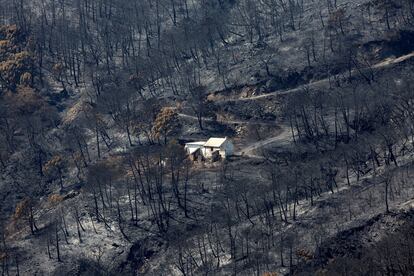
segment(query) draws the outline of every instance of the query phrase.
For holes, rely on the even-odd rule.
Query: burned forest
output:
[[[0,0],[0,276],[23,275],[183,275],[248,275],[265,276],[290,275],[414,275],[414,31],[414,0]]]

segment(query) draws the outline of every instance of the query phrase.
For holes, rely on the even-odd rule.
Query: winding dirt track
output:
[[[264,140],[258,141],[251,143],[243,148],[242,150],[237,153],[241,155],[254,156],[253,152],[268,145],[272,144],[277,143],[278,146],[286,146],[290,145],[293,141],[290,128],[285,125],[281,125],[281,132],[276,136],[268,138]]]
[[[216,120],[209,118],[203,118],[201,119],[205,122],[215,122],[213,121],[221,122],[227,124],[233,124],[237,125],[242,124],[261,125],[264,125],[273,126],[277,123],[270,121],[265,121],[245,120]],[[182,113],[179,113],[178,116],[182,118],[193,120],[198,120],[197,117],[190,115]]]
[[[239,102],[256,100],[265,98],[269,98],[275,96],[285,95],[303,90],[305,87],[310,88],[321,88],[325,85],[329,85],[329,78],[328,78],[302,85],[298,87],[292,89],[284,90],[278,90],[270,93],[254,96],[242,98],[233,98],[217,100],[217,102],[221,103],[230,102]],[[414,57],[414,51],[412,53],[395,58],[389,58],[379,63],[373,65],[369,68],[364,68],[359,70],[355,69],[350,72],[354,73],[361,72],[363,73],[373,69],[379,69],[394,65],[405,61],[410,59]]]

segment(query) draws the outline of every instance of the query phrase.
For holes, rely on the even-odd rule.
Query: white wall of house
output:
[[[214,152],[218,150],[220,150],[220,148],[207,147],[203,147],[202,152],[204,157],[207,158],[211,158],[213,153]]]
[[[224,159],[234,154],[234,146],[232,142],[228,140],[219,147],[204,147],[202,150],[203,156],[207,158],[213,157],[212,156],[213,152],[218,151],[219,151],[220,156]]]

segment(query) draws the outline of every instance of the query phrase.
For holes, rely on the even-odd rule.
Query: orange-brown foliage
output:
[[[13,217],[14,220],[18,220],[27,215],[30,204],[30,199],[28,198],[26,198],[24,199],[16,205],[15,211]]]
[[[53,194],[48,197],[48,202],[52,205],[56,205],[63,201],[64,199],[64,197],[58,194]]]
[[[278,273],[276,272],[266,272],[262,275],[265,276],[278,276]]]
[[[300,249],[296,251],[296,255],[299,257],[303,258],[305,260],[310,260],[314,258],[314,255],[310,252],[308,250],[302,249]]]

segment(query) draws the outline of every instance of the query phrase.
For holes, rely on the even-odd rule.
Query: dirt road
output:
[[[257,154],[255,154],[255,150],[256,151],[271,144],[276,144],[279,146],[286,146],[290,145],[293,141],[291,130],[287,125],[280,125],[281,129],[281,131],[278,135],[262,140],[250,143],[246,145],[236,153],[237,155],[252,156],[257,157]]]
[[[275,126],[276,124],[276,122],[269,121],[265,121],[245,120],[216,120],[209,118],[202,118],[202,121],[207,122],[213,122],[215,121],[228,124],[237,124],[235,125],[242,124],[261,125]],[[197,120],[199,119],[195,116],[190,115],[182,113],[179,113],[178,116],[182,118],[193,120]]]
[[[242,98],[233,98],[218,100],[216,101],[220,103],[231,102],[236,102],[249,101],[272,97],[277,96],[284,95],[296,92],[301,91],[306,88],[322,88],[326,85],[329,85],[329,78],[324,79],[320,80],[314,82],[308,83],[292,89],[284,90],[278,90],[270,93],[254,96]],[[395,58],[389,58],[379,63],[373,65],[369,68],[365,68],[358,70],[354,68],[351,73],[366,72],[373,69],[379,69],[394,65],[405,61],[410,59],[414,57],[414,52],[409,54]]]

